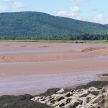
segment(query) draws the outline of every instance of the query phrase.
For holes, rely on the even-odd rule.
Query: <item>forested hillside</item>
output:
[[[93,36],[98,34],[105,35],[100,39],[106,39],[107,35],[106,37],[108,26],[106,25],[105,25],[94,23],[86,22],[62,17],[54,16],[47,14],[39,12],[16,12],[14,13],[0,13],[0,39],[83,39],[84,35],[86,38],[84,39],[88,39],[88,37]],[[97,37],[96,39],[98,39]]]

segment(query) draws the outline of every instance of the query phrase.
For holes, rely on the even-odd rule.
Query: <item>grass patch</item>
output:
[[[108,40],[0,40],[0,42],[35,42],[48,43],[108,43]]]

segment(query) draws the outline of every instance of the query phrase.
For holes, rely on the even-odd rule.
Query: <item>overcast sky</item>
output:
[[[0,0],[0,12],[10,12],[27,11],[36,11],[48,13],[54,15],[68,17],[76,19],[88,21],[101,23],[104,24],[108,23],[108,0]]]

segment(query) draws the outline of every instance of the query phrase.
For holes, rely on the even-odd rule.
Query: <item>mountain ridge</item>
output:
[[[28,11],[29,12],[12,12],[4,13],[0,13],[0,26],[2,26],[7,27],[7,26],[12,28],[13,25],[13,29],[18,28],[16,27],[18,24],[19,28],[18,27],[19,31],[21,26],[22,27],[27,30],[30,27],[25,26],[29,23],[29,25],[33,30],[32,26],[34,22],[35,25],[33,26],[37,27],[41,26],[40,29],[44,26],[51,27],[52,27],[53,30],[51,32],[51,29],[49,30],[52,35],[54,30],[54,33],[56,29],[59,29],[60,32],[59,26],[60,28],[61,26],[61,29],[65,31],[65,33],[84,32],[86,32],[83,29],[85,24],[86,27],[87,25],[86,29],[87,32],[92,32],[94,28],[97,30],[103,29],[107,29],[108,27],[107,27],[104,25],[96,23],[94,23],[83,21],[78,20],[64,17],[56,16],[55,16],[48,14],[45,13]],[[4,24],[3,26],[3,22],[5,23],[6,21],[7,25],[5,26]],[[36,34],[38,34],[37,29],[36,30]],[[45,27],[44,30],[41,32],[45,32]],[[89,27],[89,31],[87,28],[87,27]],[[62,34],[63,31],[60,33]],[[5,18],[9,17],[8,18],[8,19]],[[2,19],[2,23],[1,22]],[[9,27],[8,29],[10,29]],[[76,28],[77,27],[79,28]]]
[[[20,38],[26,38],[28,36],[32,36],[36,38],[37,39],[48,39],[48,36],[54,39],[58,34],[61,39],[61,35],[76,34],[93,33],[98,33],[100,31],[106,32],[108,29],[108,27],[107,26],[102,24],[94,23],[83,21],[78,20],[64,17],[56,16],[55,16],[48,14],[40,12],[26,11],[28,12],[14,12],[0,13],[0,36],[1,38],[6,37],[10,37],[15,38],[16,36],[20,36]]]

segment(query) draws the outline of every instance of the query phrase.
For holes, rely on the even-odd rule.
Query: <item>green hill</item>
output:
[[[108,27],[108,24],[106,24],[104,25]]]
[[[53,39],[55,38],[60,39],[65,35],[73,34],[77,34],[92,33],[100,31],[106,31],[108,28],[106,25],[99,24],[95,23],[86,22],[77,20],[74,19],[61,17],[49,15],[49,14],[38,12],[16,12],[14,13],[0,13],[0,38],[8,38],[10,37],[14,39],[14,38],[19,37],[19,39],[33,38],[34,39]],[[58,35],[59,37],[59,38],[57,37]]]

